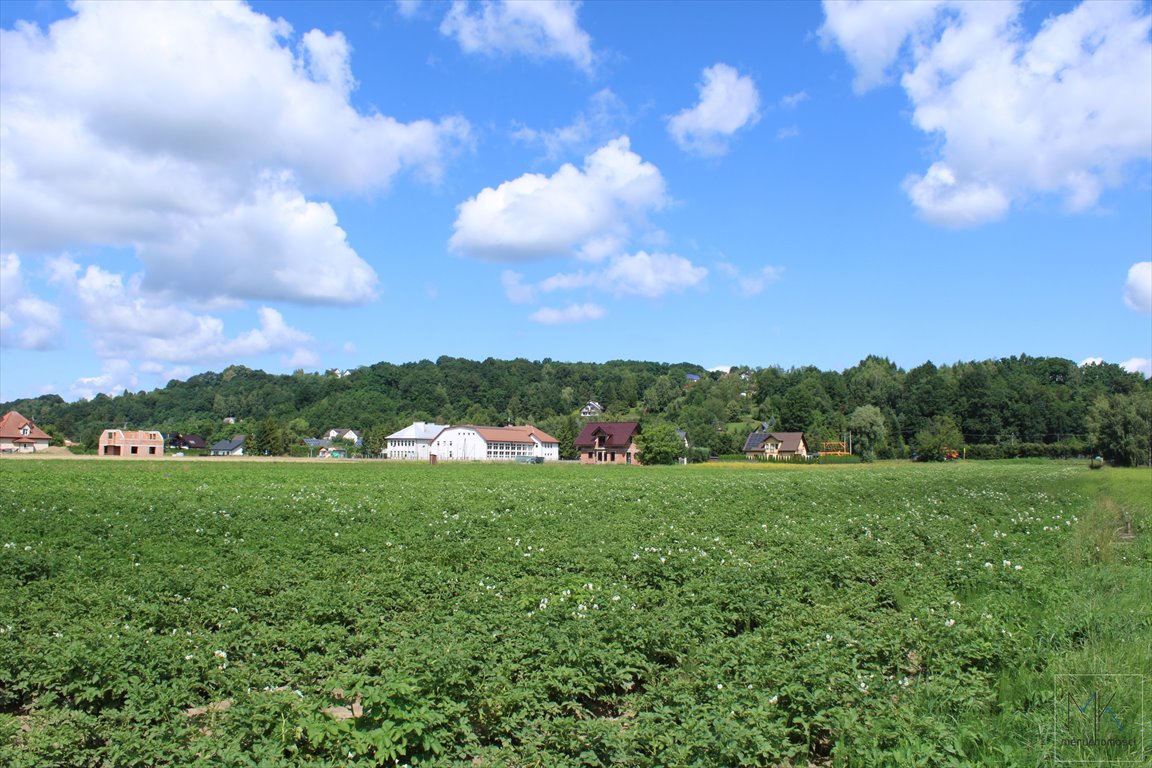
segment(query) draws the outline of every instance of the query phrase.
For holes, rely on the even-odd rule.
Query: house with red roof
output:
[[[639,453],[634,441],[641,432],[639,422],[588,422],[575,441],[582,464],[640,464]]]
[[[51,437],[32,422],[15,411],[9,411],[0,418],[0,452],[10,453],[15,452],[33,452],[46,449],[50,446]]]

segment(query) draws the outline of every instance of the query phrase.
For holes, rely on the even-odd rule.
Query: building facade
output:
[[[559,457],[559,447],[557,439],[531,425],[500,427],[478,426],[453,426],[444,428],[431,444],[430,451],[439,460],[464,461],[512,461],[534,459],[545,461],[557,461]]]
[[[639,452],[635,444],[635,437],[641,433],[639,422],[588,422],[576,439],[576,447],[579,453],[579,459],[582,464],[641,464]]]
[[[51,437],[29,420],[16,411],[9,411],[0,418],[0,452],[34,452],[49,448]]]
[[[98,455],[104,457],[141,458],[153,458],[164,455],[164,437],[160,432],[149,430],[133,430],[107,429],[101,435],[98,442]]]
[[[431,454],[433,442],[443,430],[447,429],[448,425],[431,424],[424,422],[415,422],[407,427],[387,437],[384,457],[390,459],[424,461],[428,461]]]

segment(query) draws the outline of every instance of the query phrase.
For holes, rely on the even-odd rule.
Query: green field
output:
[[[1051,765],[1061,760],[1148,760],[1152,755],[1152,473],[1057,462],[858,465],[838,467],[628,467],[266,463],[170,458],[157,462],[0,461],[0,764],[16,766],[321,765],[569,766]]]

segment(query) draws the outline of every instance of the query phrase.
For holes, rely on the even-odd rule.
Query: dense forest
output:
[[[853,436],[853,451],[865,458],[906,458],[933,445],[963,446],[969,458],[1080,455],[1099,452],[1118,464],[1148,464],[1152,444],[1152,384],[1141,375],[1107,363],[1080,366],[1067,359],[1025,356],[938,366],[928,362],[906,371],[885,358],[871,356],[841,373],[810,368],[734,367],[728,372],[707,371],[698,365],[627,361],[599,363],[487,359],[481,362],[449,357],[404,364],[380,363],[346,372],[271,374],[237,365],[171,382],[163,388],[69,403],[54,394],[2,404],[0,411],[16,409],[55,436],[92,446],[108,426],[201,434],[211,441],[248,434],[258,452],[285,453],[302,440],[334,427],[358,429],[370,450],[382,445],[384,436],[416,420],[456,424],[534,424],[560,439],[562,455],[571,455],[583,405],[595,400],[605,408],[603,419],[637,419],[646,424],[666,421],[684,430],[701,455],[738,453],[748,433],[763,422],[780,431],[805,431],[809,446]]]

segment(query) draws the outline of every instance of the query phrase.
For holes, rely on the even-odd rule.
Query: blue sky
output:
[[[909,367],[1026,354],[1115,362],[1152,376],[1152,9],[1145,3],[957,3],[525,2],[2,3],[0,17],[0,400],[57,392],[67,399],[156,388],[169,380],[238,363],[276,373],[452,356],[599,361],[622,359],[843,370],[872,353]]]

